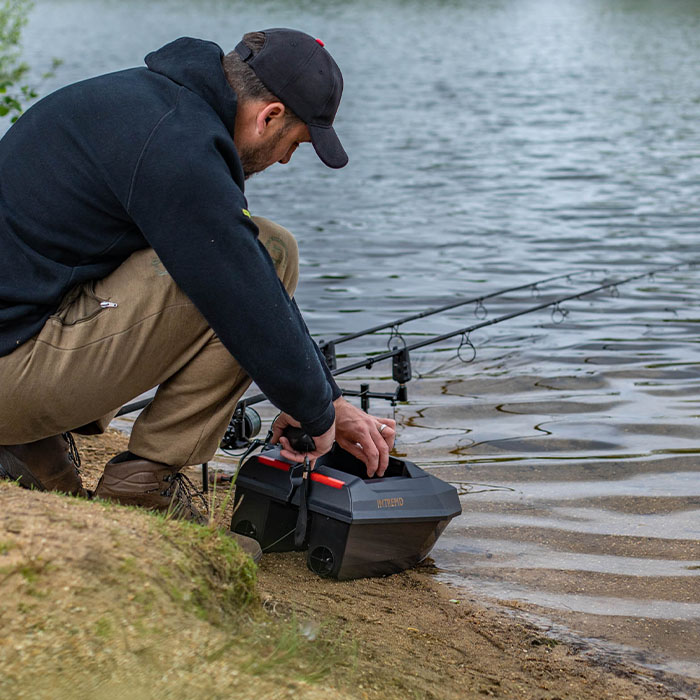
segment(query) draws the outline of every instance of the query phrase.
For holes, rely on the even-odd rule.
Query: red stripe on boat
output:
[[[278,469],[286,471],[289,471],[291,465],[286,462],[262,455],[258,455],[257,459],[259,462]]]
[[[311,480],[338,489],[342,488],[345,484],[343,481],[332,477],[312,472],[310,476]],[[260,463],[285,471],[289,471],[291,466],[289,463],[263,455],[258,455],[257,458]]]
[[[343,481],[330,477],[320,474],[312,472],[310,477],[312,481],[315,481],[338,489],[342,488],[346,484]]]

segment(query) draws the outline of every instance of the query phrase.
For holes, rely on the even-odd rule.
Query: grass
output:
[[[19,691],[34,698],[133,697],[273,697],[272,689],[298,683],[301,698],[311,685],[330,680],[339,668],[352,672],[358,650],[341,630],[264,610],[256,590],[256,566],[216,524],[201,525],[116,505],[32,492],[14,488],[5,517],[22,524],[0,543],[0,583],[4,593],[0,606],[6,644],[0,640],[0,662],[5,670],[0,678],[0,697],[16,697]],[[50,523],[51,538],[44,536],[47,519]]]
[[[215,478],[209,493],[209,527],[221,527],[227,529],[229,525],[227,515],[230,506],[233,500],[235,483],[235,476],[228,484],[223,495],[218,494],[219,481],[216,478],[216,471]]]
[[[101,617],[96,621],[95,626],[95,633],[98,637],[107,638],[111,637],[112,631],[112,623],[105,617]]]
[[[356,670],[358,651],[356,642],[347,638],[343,632],[329,625],[317,625],[298,619],[295,614],[289,619],[277,624],[274,635],[266,634],[269,630],[265,627],[259,629],[255,641],[257,653],[242,667],[246,671],[257,676],[267,673],[272,669],[280,669],[307,683],[319,682],[330,676],[336,666],[349,667],[352,671]]]
[[[32,584],[36,583],[38,579],[47,569],[50,563],[38,555],[24,555],[25,558],[11,565],[0,567],[0,584],[2,584],[11,577],[17,575],[21,577],[27,584]],[[11,546],[7,545],[4,553],[7,553],[17,545],[11,544]]]
[[[16,545],[16,543],[11,541],[0,541],[0,556],[8,554]]]

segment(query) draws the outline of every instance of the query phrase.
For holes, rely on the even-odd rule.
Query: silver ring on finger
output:
[[[378,428],[380,435],[387,426],[386,424],[378,424],[377,428]]]

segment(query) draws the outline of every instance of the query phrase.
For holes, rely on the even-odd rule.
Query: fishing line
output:
[[[553,307],[553,322],[558,323],[562,322],[569,312],[567,309],[562,309],[561,304],[568,301],[577,300],[606,289],[614,289],[613,294],[619,295],[618,286],[661,272],[674,270],[684,267],[693,267],[699,263],[696,261],[666,266],[613,281],[601,284],[583,291],[570,294],[520,310],[509,313],[462,328],[407,345],[398,350],[390,351],[372,356],[340,368],[333,369],[331,373],[335,376],[363,368],[370,369],[377,363],[394,357],[400,352],[409,352],[459,336],[463,336],[476,330],[501,323],[511,319],[530,314],[549,307]],[[384,326],[390,327],[396,323]]]
[[[411,321],[420,319],[465,305],[472,303],[476,304],[474,313],[477,318],[485,318],[487,311],[483,303],[486,300],[513,292],[531,288],[534,294],[539,293],[539,285],[562,279],[570,280],[574,277],[595,272],[592,268],[568,273],[552,276],[528,283],[496,291],[488,294],[466,299],[460,299],[441,306],[405,316],[394,321],[381,324],[359,331],[343,335],[329,342],[336,345],[367,335],[391,328],[393,334],[399,335],[397,327]],[[318,344],[322,347],[327,344],[322,341]]]

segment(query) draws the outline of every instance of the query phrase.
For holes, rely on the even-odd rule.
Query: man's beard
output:
[[[246,180],[270,166],[273,162],[273,154],[279,143],[290,127],[285,125],[276,135],[270,143],[253,148],[243,148],[238,150],[240,161],[244,172],[244,176]]]

